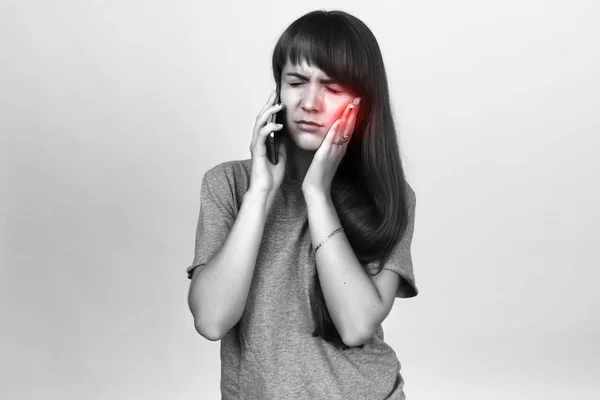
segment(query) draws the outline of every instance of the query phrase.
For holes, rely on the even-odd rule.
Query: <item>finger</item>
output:
[[[281,130],[283,126],[282,124],[272,123],[268,123],[257,131],[252,141],[250,146],[251,150],[258,147],[265,146],[266,138],[270,133]]]
[[[275,114],[280,111],[282,110],[283,106],[280,102],[279,104],[268,107],[259,117],[257,121],[257,124],[259,127],[267,123],[274,122],[275,120]]]
[[[263,107],[260,111],[257,116],[257,118],[263,114],[266,110],[267,109],[273,105],[276,99],[276,91],[272,91],[267,101]]]
[[[273,102],[276,97],[276,92],[274,89],[270,94],[268,100],[257,115],[255,119],[255,124],[253,130],[252,138],[250,147],[252,148],[253,147],[258,135],[258,133],[263,124],[260,124],[259,121],[260,118],[264,113],[267,109],[273,106]]]
[[[270,123],[275,121],[274,114],[282,109],[283,105],[281,103],[278,105],[271,106],[265,109],[257,118],[254,129],[254,138],[258,132],[266,123]]]
[[[342,121],[342,117],[341,119],[336,120],[331,126],[322,144],[322,145],[331,146],[336,136],[339,131]]]
[[[354,132],[355,125],[359,111],[360,107],[360,100],[359,100],[354,107],[353,110],[350,114],[346,125],[344,131],[342,131],[342,136],[349,136],[353,134]]]
[[[258,133],[259,143],[265,144],[265,137],[270,135],[269,134],[272,132],[278,131],[282,129],[284,125],[280,124],[276,124],[275,122],[270,122],[264,126]]]
[[[351,103],[346,106],[341,118],[341,123],[338,129],[337,130],[336,135],[334,138],[334,143],[338,143],[347,130],[347,128],[348,122],[353,110],[354,105],[355,104]]]

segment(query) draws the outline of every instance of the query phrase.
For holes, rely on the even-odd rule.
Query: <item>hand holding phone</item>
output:
[[[286,152],[285,146],[279,149],[280,134],[276,132],[283,128],[283,124],[279,124],[270,121],[281,119],[275,117],[276,113],[280,111],[283,106],[278,104],[279,98],[277,91],[273,91],[270,95],[266,103],[258,114],[254,125],[252,141],[250,145],[250,150],[252,158],[252,165],[250,185],[248,190],[263,193],[267,193],[271,199],[275,190],[281,185],[285,175],[285,162],[278,163],[280,156],[284,159]]]

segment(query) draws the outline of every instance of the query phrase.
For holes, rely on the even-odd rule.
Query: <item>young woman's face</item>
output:
[[[321,70],[304,62],[295,66],[288,62],[283,69],[281,79],[280,100],[284,107],[285,113],[285,124],[291,139],[299,148],[310,151],[316,151],[319,147],[327,134],[331,126],[343,113],[346,106],[354,100],[354,96],[345,88],[333,81]],[[317,124],[317,126],[298,123],[302,120]]]

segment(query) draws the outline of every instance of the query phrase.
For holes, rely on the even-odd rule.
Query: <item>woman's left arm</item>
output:
[[[396,273],[390,271],[380,282],[385,288],[383,296],[375,282],[363,268],[356,256],[344,232],[344,230],[335,234],[324,243],[315,254],[315,260],[324,298],[331,318],[345,344],[352,347],[360,345],[372,338],[380,324],[389,313],[394,300],[394,295],[400,279]],[[341,224],[330,195],[320,191],[304,191],[313,249]]]

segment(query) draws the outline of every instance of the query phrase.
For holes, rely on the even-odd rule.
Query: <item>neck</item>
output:
[[[285,142],[287,158],[286,175],[289,179],[296,181],[303,181],[316,151],[307,151],[299,148],[288,138],[286,138]]]

